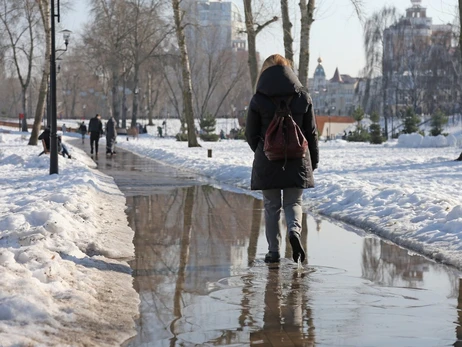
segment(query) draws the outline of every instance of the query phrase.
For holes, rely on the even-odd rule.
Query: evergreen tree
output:
[[[419,132],[419,129],[420,117],[415,114],[414,110],[410,107],[409,106],[406,110],[404,120],[404,126],[403,133],[408,134]]]
[[[362,127],[361,122],[364,118],[364,114],[365,114],[363,109],[360,106],[354,110],[353,115],[354,120],[358,123],[357,128],[359,131]]]
[[[201,118],[200,123],[200,128],[202,131],[200,138],[205,141],[218,141],[219,137],[215,132],[216,126],[216,120],[214,116],[208,113],[203,117]]]
[[[370,138],[370,136],[367,130],[363,128],[361,122],[364,118],[365,113],[361,107],[357,107],[354,111],[352,115],[353,117],[357,123],[357,127],[355,131],[349,135],[347,137],[347,141],[352,142],[368,142]]]
[[[431,117],[431,127],[430,134],[433,136],[437,136],[441,134],[445,125],[448,123],[448,117],[442,111],[438,109]]]
[[[373,144],[379,144],[383,143],[383,139],[379,122],[380,118],[379,114],[377,112],[373,112],[370,116],[370,120],[374,123],[370,125],[370,143]]]

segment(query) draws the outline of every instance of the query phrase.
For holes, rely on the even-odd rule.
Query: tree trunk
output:
[[[462,57],[462,0],[458,0],[459,10],[459,19],[460,27],[459,25],[460,30],[459,37],[459,50],[461,54],[461,59]],[[458,159],[457,159],[458,161],[462,161],[462,151],[461,153]],[[462,63],[462,58],[461,61]],[[460,81],[460,76],[459,79]],[[461,70],[462,72],[462,69]]]
[[[119,125],[119,115],[120,117],[119,110],[120,106],[119,89],[118,91],[119,85],[120,76],[119,73],[119,67],[117,63],[116,63],[114,58],[114,63],[112,67],[112,115],[117,125]]]
[[[39,91],[33,126],[28,145],[38,145],[38,139],[45,110],[45,103],[48,92],[48,81],[50,73],[50,66],[49,59],[51,51],[51,43],[50,24],[49,20],[50,18],[49,5],[47,0],[45,1],[41,0],[38,3],[45,35],[45,57],[43,71]]]
[[[244,0],[245,23],[246,27],[247,34],[248,48],[248,62],[251,81],[252,90],[255,91],[256,84],[258,76],[258,71],[256,47],[256,32],[254,28],[254,23],[252,9],[252,0]]]
[[[186,120],[188,133],[188,147],[201,147],[198,143],[195,131],[192,98],[192,86],[190,70],[189,61],[185,39],[184,29],[181,25],[181,18],[179,4],[179,0],[172,0],[172,4],[174,13],[174,18],[179,49],[180,49],[182,68],[183,92],[183,102],[184,116]]]
[[[386,139],[388,140],[389,135],[388,134],[388,113],[387,104],[388,84],[388,72],[384,73],[383,72],[382,80],[383,80],[382,101],[382,111],[384,118],[384,130]]]
[[[310,33],[312,24],[314,20],[315,0],[308,0],[308,5],[305,0],[301,0],[299,4],[301,13],[300,51],[299,58],[299,74],[298,76],[301,83],[306,87],[308,87],[308,78],[310,54]]]
[[[134,75],[133,94],[132,111],[131,128],[136,127],[137,121],[137,115],[139,103],[139,90],[138,86],[139,82],[139,62],[135,60],[134,69]]]
[[[283,26],[283,35],[285,54],[285,58],[289,60],[289,61],[293,63],[293,40],[291,31],[292,27],[292,24],[290,20],[289,13],[288,4],[288,0],[281,0],[282,28]]]
[[[77,100],[76,80],[77,76],[75,75],[73,76],[72,85],[72,97],[71,106],[71,110],[70,115],[71,113],[71,119],[76,119],[75,116],[75,111]]]
[[[126,72],[124,72],[123,79],[122,101],[122,114],[121,119],[122,117],[121,128],[126,129],[127,108],[126,105]]]
[[[22,89],[21,98],[23,116],[21,124],[21,131],[24,132],[28,132],[27,123],[27,86],[23,86]]]
[[[148,74],[147,93],[147,100],[148,112],[147,116],[148,120],[148,125],[153,125],[153,113],[152,94],[152,75],[150,71]]]

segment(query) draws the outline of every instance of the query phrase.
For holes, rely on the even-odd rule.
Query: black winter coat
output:
[[[88,130],[90,133],[99,133],[101,136],[103,133],[103,126],[101,120],[96,117],[90,118]]]
[[[106,138],[109,139],[115,139],[117,134],[116,127],[116,123],[113,117],[111,117],[106,124]]]
[[[257,92],[251,100],[248,111],[246,123],[246,137],[250,147],[255,152],[252,170],[251,185],[251,190],[260,190],[294,188],[310,188],[314,187],[313,171],[317,166],[319,160],[318,137],[311,99],[290,67],[277,65],[267,69],[261,74],[257,86]],[[269,161],[263,151],[265,133],[274,116],[276,106],[271,99],[281,100],[293,96],[290,104],[293,118],[300,128],[308,142],[308,150],[304,158],[288,160],[283,171],[284,160],[278,161]]]

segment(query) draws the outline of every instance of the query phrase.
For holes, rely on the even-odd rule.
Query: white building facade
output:
[[[319,58],[313,77],[309,79],[309,91],[312,98],[316,115],[327,115],[348,116],[352,114],[353,110],[357,107],[358,101],[356,97],[355,90],[357,83],[357,79],[345,74],[340,74],[338,67],[331,79],[327,79],[325,71],[322,62],[322,58]]]

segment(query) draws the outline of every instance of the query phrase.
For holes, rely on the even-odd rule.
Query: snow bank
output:
[[[133,319],[138,313],[138,296],[132,285],[131,269],[124,259],[134,256],[133,233],[124,214],[125,198],[114,183],[113,179],[90,168],[95,165],[81,150],[70,148],[75,160],[59,158],[60,175],[49,175],[49,155],[38,156],[42,146],[27,146],[27,140],[17,135],[0,134],[0,170],[2,174],[0,181],[0,307],[0,346],[59,345],[86,346],[90,345],[107,346],[117,345],[136,333]]]
[[[398,139],[398,146],[405,148],[419,148],[452,147],[457,147],[462,146],[462,136],[456,136],[452,134],[446,136],[440,135],[436,136],[423,136],[417,133],[411,134],[401,134]]]

